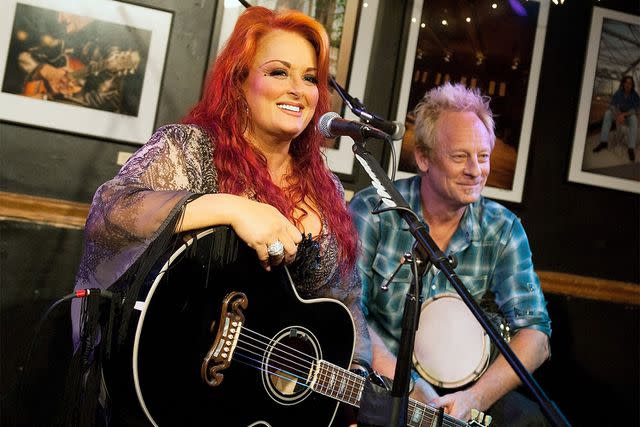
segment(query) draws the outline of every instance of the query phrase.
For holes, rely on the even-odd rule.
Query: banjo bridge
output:
[[[223,300],[220,318],[218,325],[218,329],[214,340],[207,353],[201,366],[201,376],[204,382],[212,387],[216,387],[222,383],[224,376],[221,372],[229,367],[238,341],[244,320],[244,315],[243,310],[247,308],[248,304],[248,300],[245,294],[235,291],[228,294]],[[211,326],[212,333],[216,326],[216,321]]]

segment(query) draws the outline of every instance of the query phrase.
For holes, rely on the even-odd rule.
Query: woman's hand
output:
[[[255,250],[262,265],[267,271],[272,266],[283,262],[290,263],[295,259],[298,244],[302,239],[302,234],[292,223],[273,206],[230,194],[206,194],[188,203],[181,223],[176,231],[183,231],[218,225],[231,225],[235,232],[247,245]],[[284,255],[279,257],[270,257],[267,247],[278,240],[284,245]]]
[[[245,199],[243,203],[231,220],[231,225],[239,237],[255,250],[261,263],[266,270],[270,270],[270,265],[278,265],[282,262],[289,263],[295,259],[298,244],[302,239],[302,234],[291,222],[274,207],[267,204]],[[268,246],[279,240],[284,245],[284,255],[275,257],[268,254]]]

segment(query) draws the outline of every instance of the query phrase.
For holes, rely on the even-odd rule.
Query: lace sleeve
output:
[[[144,146],[137,151],[115,177],[97,189],[85,227],[85,247],[76,283],[76,288],[95,287],[105,288],[115,282],[135,261],[180,211],[186,200],[195,193],[217,192],[217,179],[212,160],[212,145],[206,134],[195,126],[170,125],[159,129]]]

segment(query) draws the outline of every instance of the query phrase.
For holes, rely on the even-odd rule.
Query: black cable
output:
[[[28,368],[31,363],[31,359],[42,328],[47,319],[54,309],[64,302],[77,298],[84,298],[93,295],[98,295],[107,298],[112,298],[112,293],[108,291],[95,288],[78,290],[66,295],[52,303],[40,318],[34,330],[32,339],[25,356],[24,362],[20,368],[19,376],[15,383],[9,387],[6,393],[0,397],[0,401],[4,401],[11,393],[17,389],[17,401],[21,401],[23,390],[25,374]]]

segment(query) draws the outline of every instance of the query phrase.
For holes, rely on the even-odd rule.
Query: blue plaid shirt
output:
[[[468,207],[445,252],[446,255],[455,255],[459,265],[454,269],[462,282],[491,319],[501,316],[509,323],[512,333],[521,328],[530,328],[539,330],[550,336],[551,328],[543,293],[531,259],[531,253],[526,234],[518,218],[506,208],[484,197]],[[363,310],[369,324],[380,336],[392,352],[397,353],[405,298],[411,279],[410,264],[404,264],[394,278],[388,292],[382,292],[379,286],[392,275],[405,252],[410,252],[414,241],[408,226],[396,212],[387,212],[377,215],[370,214],[380,199],[373,186],[356,193],[349,207],[358,232],[361,246],[358,261],[358,267],[362,281],[362,296]],[[396,181],[395,186],[406,200],[413,211],[423,220],[420,193],[420,175],[412,178]],[[456,292],[441,272],[432,267],[423,278],[423,300],[444,292]]]

